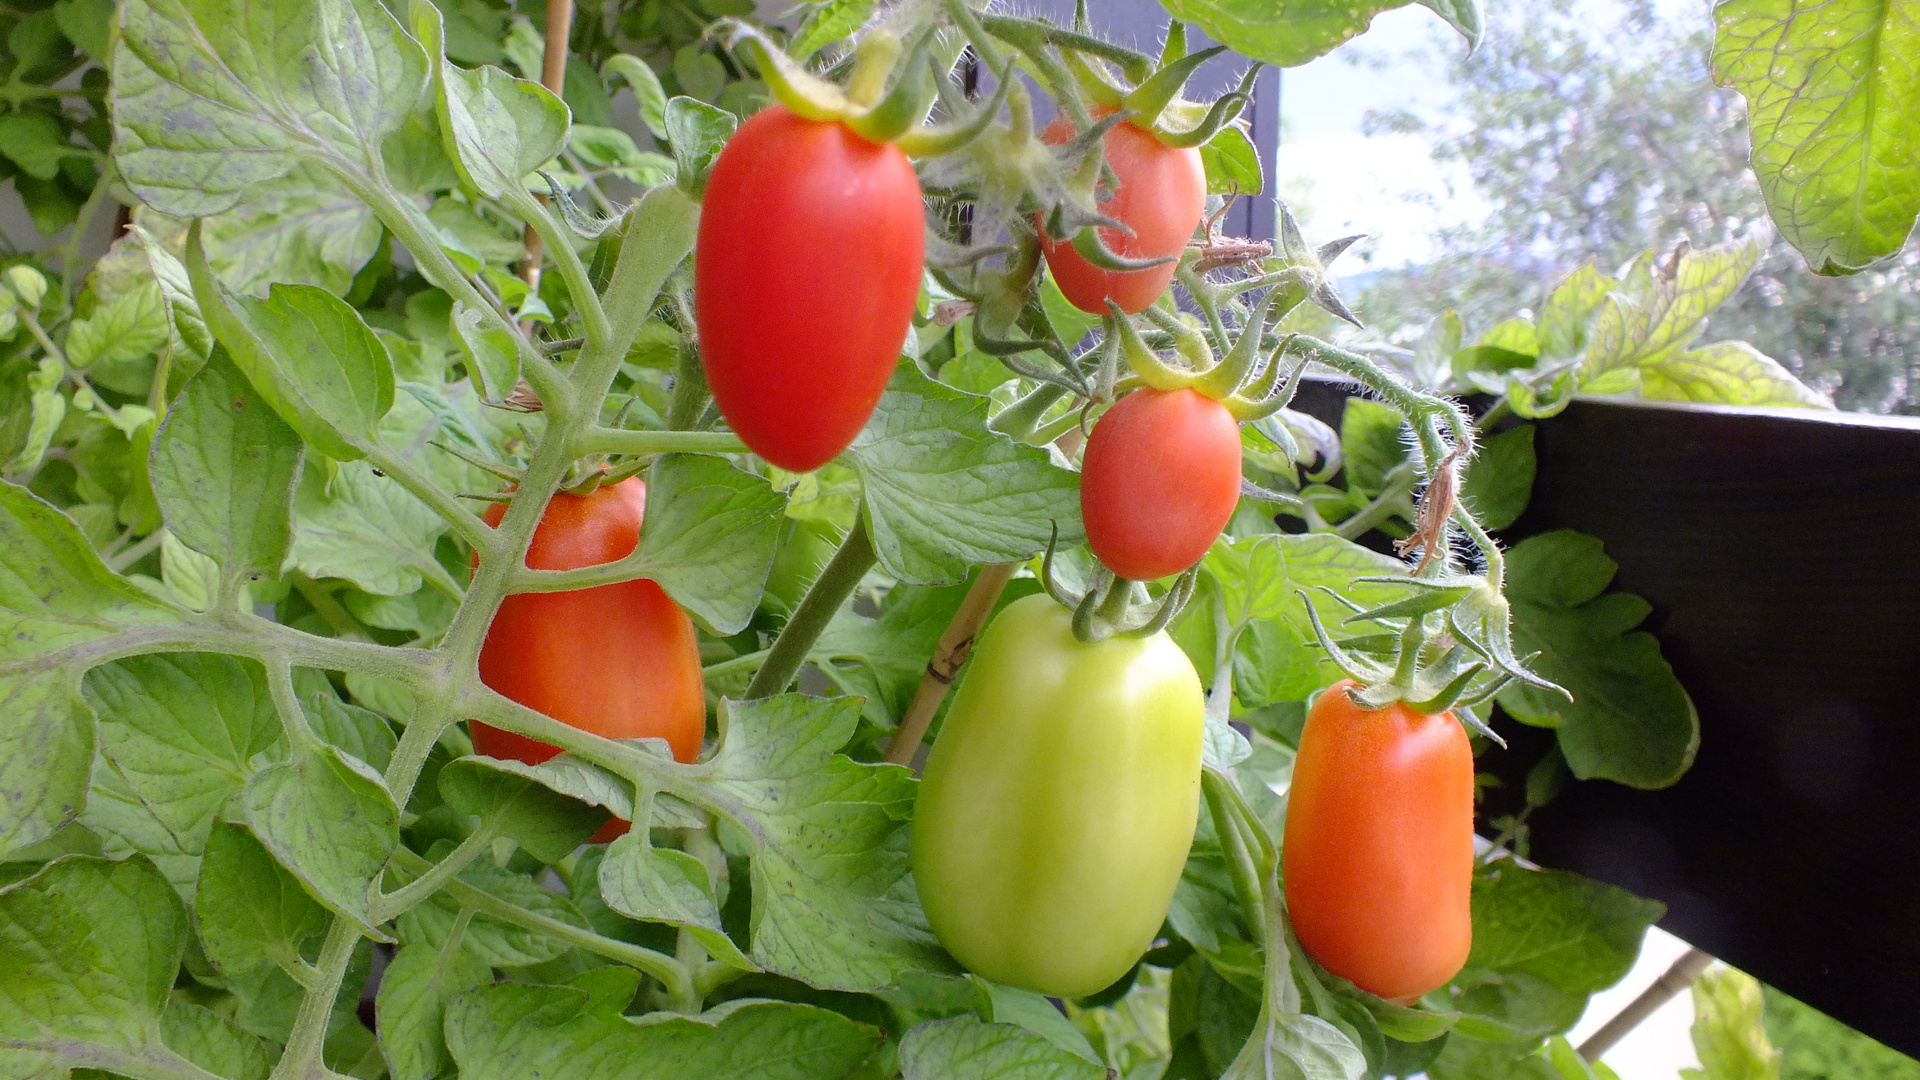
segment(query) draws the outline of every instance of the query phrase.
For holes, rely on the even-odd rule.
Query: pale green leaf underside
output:
[[[1373,17],[1383,11],[1401,7],[1412,0],[1312,0],[1278,5],[1270,0],[1161,0],[1162,6],[1175,18],[1190,22],[1204,30],[1208,36],[1247,57],[1281,67],[1296,67],[1324,54],[1366,30]]]
[[[1747,98],[1753,168],[1775,222],[1817,273],[1835,274],[1855,271],[1901,250],[1920,210],[1920,4],[1910,0],[1726,0],[1715,7],[1714,76],[1721,84],[1736,87]]]

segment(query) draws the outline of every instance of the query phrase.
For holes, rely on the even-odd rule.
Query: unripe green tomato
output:
[[[1204,694],[1192,663],[1164,632],[1144,638],[1116,637],[1088,646],[1073,638],[1070,612],[1041,593],[1010,603],[987,629],[928,758],[913,821],[913,868],[923,907],[940,942],[968,968],[994,981],[1060,997],[1083,997],[1107,987],[1135,964],[1161,928],[1191,844],[1199,803]]]

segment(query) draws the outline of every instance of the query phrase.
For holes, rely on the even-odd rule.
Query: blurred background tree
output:
[[[1367,324],[1396,344],[1408,344],[1441,310],[1457,308],[1471,335],[1538,303],[1546,288],[1590,258],[1609,273],[1649,247],[1667,251],[1683,237],[1702,248],[1767,225],[1759,189],[1748,169],[1744,105],[1737,93],[1714,86],[1709,75],[1710,23],[1707,4],[1658,5],[1642,0],[1603,5],[1567,0],[1493,0],[1487,42],[1469,58],[1451,47],[1372,61],[1383,67],[1411,62],[1446,69],[1454,95],[1425,107],[1369,115],[1368,133],[1414,133],[1432,140],[1435,164],[1463,166],[1490,210],[1482,220],[1437,231],[1431,261],[1373,274],[1355,307]],[[1847,278],[1817,278],[1785,242],[1777,242],[1738,295],[1714,313],[1704,339],[1746,339],[1851,411],[1920,414],[1920,243],[1878,268]]]

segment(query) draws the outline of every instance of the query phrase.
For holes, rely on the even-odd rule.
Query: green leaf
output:
[[[190,381],[158,433],[150,464],[151,483],[172,534],[233,573],[277,577],[290,545],[293,490],[302,459],[302,441],[254,391],[243,375],[221,354],[212,359]]]
[[[1536,332],[1541,355],[1553,359],[1565,359],[1577,356],[1586,345],[1591,319],[1609,293],[1620,283],[1599,271],[1590,259],[1555,285],[1542,305],[1537,319]]]
[[[436,108],[447,151],[467,184],[492,199],[520,187],[528,175],[559,153],[566,142],[570,114],[564,102],[538,83],[516,78],[493,66],[466,71],[443,59],[443,22],[436,6],[423,0],[413,0],[408,13],[414,32],[425,44],[434,67]]]
[[[0,711],[10,722],[0,726],[0,790],[9,794],[0,804],[0,852],[42,841],[74,818],[84,803],[94,754],[94,724],[78,704],[75,687],[82,648],[118,634],[177,622],[180,611],[108,571],[73,521],[22,487],[0,482],[0,638],[9,642],[5,659],[0,661]]]
[[[639,545],[645,576],[659,583],[669,596],[716,634],[730,635],[744,628],[757,608],[776,554],[786,498],[759,477],[739,470],[721,458],[704,455],[668,454],[656,461],[648,475],[648,509]]]
[[[0,151],[27,174],[42,180],[53,180],[58,174],[62,160],[70,153],[80,153],[69,141],[63,125],[53,117],[44,113],[15,111],[0,115]]]
[[[1478,0],[1417,0],[1421,5],[1427,7],[1462,35],[1468,44],[1469,52],[1477,50],[1484,36],[1484,15]]]
[[[738,118],[731,113],[682,94],[668,100],[663,111],[663,123],[676,165],[676,183],[690,196],[697,199],[703,191],[713,162],[738,125]]]
[[[1715,6],[1714,78],[1722,85],[1736,87],[1746,99],[1752,146],[1751,163],[1775,223],[1818,274],[1848,274],[1901,250],[1920,208],[1920,68],[1920,22],[1903,0],[1852,0],[1836,4],[1807,5],[1783,0],[1732,0]]]
[[[1407,459],[1408,447],[1403,437],[1404,418],[1398,411],[1385,404],[1355,397],[1347,399],[1342,416],[1340,432],[1348,487],[1354,492],[1371,497],[1383,490],[1387,473]]]
[[[398,842],[398,810],[382,779],[367,767],[330,746],[296,750],[292,759],[264,768],[248,782],[242,797],[249,826],[268,850],[328,908],[357,922],[370,937],[387,940],[370,922],[369,905],[385,862]]]
[[[212,351],[213,341],[194,296],[190,276],[183,262],[174,256],[163,244],[136,222],[129,227],[137,236],[165,300],[173,333],[182,347],[195,358],[204,359]]]
[[[393,480],[376,474],[365,462],[341,463],[329,489],[319,469],[306,470],[295,494],[295,532],[291,553],[295,567],[313,578],[342,577],[368,593],[406,597],[420,588],[427,574],[446,574],[432,558],[434,541],[447,529],[444,520]]]
[[[1646,930],[1665,913],[1663,905],[1612,886],[1563,871],[1526,869],[1507,859],[1475,877],[1472,902],[1473,936],[1467,969],[1509,976],[1517,974],[1534,976],[1562,989],[1590,994],[1613,985],[1629,971],[1638,955]]]
[[[1516,520],[1529,503],[1536,470],[1533,425],[1518,426],[1485,440],[1469,464],[1462,485],[1461,496],[1485,528],[1496,530],[1506,528]]]
[[[461,950],[491,967],[520,967],[547,962],[570,950],[570,945],[539,931],[500,921],[487,914],[476,914],[462,939]],[[503,869],[482,857],[459,872],[458,879],[489,894],[540,915],[584,929],[590,928],[585,918],[570,900],[547,890],[530,877]],[[398,937],[409,943],[424,943],[437,950],[444,945],[459,914],[459,904],[442,891],[400,915],[397,921]],[[451,844],[442,840],[429,854],[437,861],[453,849]]]
[[[111,1068],[123,1061],[172,1057],[159,1042],[161,1015],[176,976],[188,934],[184,910],[163,876],[145,858],[116,863],[83,855],[55,860],[36,875],[0,890],[0,986],[0,1063],[10,1075],[61,1075],[74,1067]],[[138,1072],[122,1065],[116,1072]]]
[[[667,97],[656,74],[646,62],[637,57],[621,53],[609,58],[603,65],[603,76],[610,80],[616,76],[624,78],[635,95],[637,109],[641,119],[655,139],[664,142],[668,137],[665,115]]]
[[[447,1006],[464,991],[493,982],[491,969],[462,949],[438,949],[419,942],[404,945],[394,956],[382,978],[375,1003],[379,1041],[395,1080],[430,1080],[453,1071],[454,1063],[446,1044],[443,1027]]]
[[[632,919],[669,923],[686,931],[716,959],[750,970],[754,966],[725,932],[708,869],[698,859],[682,851],[652,847],[642,832],[632,831],[611,843],[600,865],[598,883],[601,895],[609,908]]]
[[[720,749],[703,767],[705,794],[711,806],[739,826],[753,843],[750,957],[763,968],[824,988],[867,991],[891,984],[902,971],[914,968],[944,969],[949,965],[926,925],[910,880],[907,830],[916,784],[908,768],[857,763],[834,752],[855,733],[860,702],[786,694],[750,702],[727,702],[723,705]]]
[[[1162,5],[1174,18],[1195,24],[1206,32],[1207,36],[1248,58],[1282,67],[1293,67],[1318,57],[1366,30],[1374,15],[1402,6],[1409,0],[1315,0],[1309,3],[1275,4],[1262,0],[1161,0]]]
[[[655,1012],[639,1022],[620,1015],[635,984],[630,979],[608,993],[594,996],[576,987],[501,984],[476,989],[458,997],[447,1010],[446,1038],[463,1080],[512,1080],[533,1075],[549,1080],[593,1080],[608,1076],[643,1076],[651,1080],[707,1080],[722,1076],[754,1077],[758,1080],[834,1080],[849,1075],[880,1045],[881,1032],[824,1009],[782,1001],[733,1001],[695,1017]]]
[[[1259,153],[1244,129],[1236,125],[1227,125],[1200,149],[1208,193],[1225,195],[1230,194],[1253,195],[1261,192],[1264,182]]]
[[[1704,251],[1683,251],[1676,262],[1653,266],[1654,253],[1646,252],[1622,284],[1604,297],[1592,324],[1585,360],[1581,370],[1582,388],[1607,393],[1618,389],[1607,378],[1610,374],[1629,375],[1624,369],[1656,363],[1687,347],[1707,317],[1743,284],[1769,246],[1763,229],[1747,236]]]
[[[1832,409],[1832,402],[1800,381],[1785,367],[1744,341],[1726,341],[1699,347],[1641,367],[1641,394],[1652,399],[1747,405],[1762,405]]]
[[[315,161],[335,171],[378,175],[372,152],[412,114],[426,85],[427,59],[376,0],[130,0],[121,13],[122,30],[113,51],[110,101],[116,164],[134,193],[155,210],[183,217],[216,214],[231,208],[256,187],[287,173],[300,159]]]
[[[104,62],[109,58],[110,35],[114,14],[113,0],[60,0],[53,7],[55,19],[62,33],[91,59]]]
[[[208,960],[227,975],[244,975],[269,958],[286,967],[301,959],[301,945],[327,929],[331,917],[275,859],[244,825],[217,822],[206,840],[199,885],[194,901],[200,939]]]
[[[897,373],[866,426],[847,454],[862,480],[872,539],[881,566],[898,580],[915,584],[946,584],[963,580],[973,564],[1022,561],[1043,550],[1056,523],[1061,543],[1072,544],[1085,536],[1078,509],[1078,475],[1053,465],[1046,452],[983,430],[990,409],[988,400],[941,387],[908,365]]]
[[[148,281],[100,306],[85,318],[77,319],[70,328],[65,347],[69,360],[77,367],[106,366],[143,359],[168,342],[171,329],[159,282]]]
[[[787,50],[795,60],[804,61],[825,46],[852,36],[871,16],[878,0],[827,0],[809,15],[797,38]]]
[[[816,641],[810,657],[843,693],[866,698],[863,714],[883,730],[892,728],[913,697],[946,628],[968,591],[965,585],[930,587],[895,585],[881,601],[879,618],[866,618],[849,605],[840,611]]]
[[[449,763],[439,771],[438,787],[447,804],[464,814],[501,821],[502,830],[540,861],[551,864],[560,863],[609,819],[598,807],[587,805],[516,773],[497,768],[493,758],[466,757]]]
[[[450,321],[452,333],[468,372],[484,397],[496,401],[504,399],[515,387],[519,378],[520,360],[517,346],[510,333],[484,321],[479,310],[456,300]]]
[[[304,700],[310,725],[320,738],[383,774],[390,762],[398,740],[385,719],[371,710],[340,701],[329,685],[308,694]]]
[[[969,1014],[945,1020],[926,1022],[915,1027],[902,1038],[899,1052],[903,1080],[1106,1080],[1108,1069],[1011,1023],[987,1023]]]
[[[208,1008],[174,997],[168,1001],[160,1021],[162,1038],[168,1047],[196,1065],[228,1080],[268,1080],[275,1059],[267,1044],[259,1037],[242,1030]]]
[[[98,736],[103,760],[164,829],[169,843],[165,852],[141,847],[147,854],[201,854],[220,811],[243,790],[262,756],[278,750],[283,731],[269,694],[264,670],[253,661],[212,654],[178,653],[128,657],[93,668],[83,678],[82,693],[98,718]]]
[[[998,984],[977,975],[968,975],[969,979],[982,989],[985,999],[984,1019],[994,1023],[1016,1025],[1089,1062],[1103,1064],[1085,1034],[1045,996],[1034,991]]]
[[[351,191],[318,168],[297,164],[287,175],[251,190],[241,204],[206,221],[203,238],[209,260],[223,283],[237,293],[260,296],[274,283],[312,285],[338,295],[348,292],[355,274],[374,256],[384,234],[372,210]]]
[[[1695,1017],[1690,1036],[1703,1068],[1681,1070],[1682,1080],[1778,1080],[1782,1054],[1772,1046],[1764,1020],[1764,1000],[1761,985],[1753,977],[1732,968],[1721,967],[1703,973],[1690,987]]]
[[[1558,743],[1574,775],[1583,779],[1602,778],[1650,790],[1673,784],[1689,767],[1699,744],[1699,722],[1694,706],[1660,653],[1658,641],[1649,633],[1634,630],[1652,610],[1644,599],[1606,590],[1618,567],[1604,553],[1600,539],[1564,530],[1529,538],[1513,548],[1507,558],[1507,595],[1512,607],[1515,652],[1522,656],[1539,651],[1532,669],[1569,690],[1574,700],[1518,684],[1500,692],[1499,703],[1518,720],[1557,729]]]
[[[31,392],[31,418],[28,433],[21,449],[6,467],[13,472],[28,475],[38,471],[52,442],[68,411],[68,401],[61,391],[62,382],[66,375],[65,365],[57,358],[49,355],[42,358],[28,382]]]
[[[352,307],[320,287],[274,284],[267,299],[230,295],[213,277],[195,233],[189,233],[187,264],[199,306],[215,337],[258,392],[288,424],[319,451],[341,462],[364,456],[354,443],[372,441],[376,425],[394,405],[394,376],[391,358],[385,347]]]

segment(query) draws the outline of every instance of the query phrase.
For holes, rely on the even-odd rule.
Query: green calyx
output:
[[[932,32],[920,32],[909,49],[896,36],[878,29],[863,36],[856,47],[852,71],[844,87],[819,78],[780,49],[770,38],[745,22],[732,23],[734,48],[753,61],[778,101],[795,114],[815,121],[843,123],[863,137],[877,143],[895,142],[922,125],[938,97],[936,72],[931,58]]]
[[[1089,645],[1116,636],[1147,637],[1160,632],[1179,614],[1192,595],[1197,583],[1198,567],[1188,568],[1157,601],[1146,594],[1144,584],[1117,577],[1103,566],[1098,566],[1085,592],[1076,596],[1064,589],[1053,570],[1059,532],[1056,525],[1043,558],[1040,579],[1049,596],[1074,612],[1072,626],[1076,640]]]
[[[1235,90],[1212,102],[1191,102],[1180,96],[1187,82],[1201,65],[1226,51],[1225,45],[1189,53],[1185,23],[1171,22],[1159,61],[1150,63],[1136,55],[1113,57],[1110,48],[1095,50],[1075,48],[1084,34],[1050,33],[1044,36],[1061,52],[1077,86],[1100,112],[1125,112],[1130,121],[1169,147],[1188,148],[1204,145],[1238,117],[1250,100],[1259,65],[1250,67]],[[988,30],[996,32],[1009,29],[998,24],[1014,20],[988,20]]]
[[[1238,422],[1258,421],[1283,409],[1290,401],[1306,361],[1303,357],[1289,365],[1285,356],[1291,335],[1266,349],[1269,319],[1283,289],[1269,290],[1224,358],[1216,361],[1203,333],[1178,315],[1154,305],[1142,313],[1169,339],[1175,356],[1168,359],[1151,346],[1128,317],[1112,302],[1106,320],[1109,336],[1117,336],[1122,355],[1143,384],[1161,390],[1191,389],[1221,403]]]

